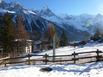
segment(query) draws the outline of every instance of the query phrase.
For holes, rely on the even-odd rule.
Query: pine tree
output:
[[[62,34],[61,35],[60,42],[60,46],[64,46],[68,45],[68,38],[65,31],[63,30]]]
[[[17,49],[18,54],[19,53],[23,53],[25,51],[25,47],[27,44],[27,39],[29,38],[28,35],[28,34],[25,28],[25,25],[24,25],[22,16],[19,16],[18,14],[16,21],[17,25],[16,26],[16,37],[17,45],[16,43],[17,47],[16,45]]]
[[[11,15],[9,13],[5,13],[7,14],[4,14],[2,21],[3,22],[0,26],[0,37],[1,45],[3,49],[4,53],[10,54],[10,56],[14,55],[12,54],[14,50],[14,41],[15,37],[14,26],[13,24]]]
[[[97,41],[103,38],[103,33],[102,35],[99,29],[97,29],[95,33],[91,38],[91,40]]]

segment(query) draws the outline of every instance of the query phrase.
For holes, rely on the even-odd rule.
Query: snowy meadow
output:
[[[1,67],[0,70],[0,77],[55,77],[53,76],[58,77],[56,76],[63,77],[102,77],[103,71],[103,62],[101,61],[99,62],[95,62],[83,64],[61,64],[63,65],[59,64],[55,64],[43,65],[23,65],[17,64],[5,67]],[[89,43],[87,44],[83,47],[79,47],[75,48],[71,47],[64,47],[56,49],[56,55],[60,55],[63,54],[61,55],[70,54],[74,52],[74,51],[77,52],[82,52],[80,51],[84,52],[93,50],[97,50],[98,49],[102,51],[103,49],[102,42],[101,44],[97,43],[93,43],[91,44]],[[49,67],[53,70],[49,71],[41,71],[40,69],[45,67]],[[38,54],[39,55],[47,53],[47,54],[52,55],[52,50],[48,50],[50,51],[46,51]]]

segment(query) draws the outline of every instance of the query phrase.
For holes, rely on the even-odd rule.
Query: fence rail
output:
[[[48,54],[42,55],[33,55],[29,54],[24,56],[14,57],[16,58],[10,58],[8,57],[0,59],[0,65],[2,65],[6,66],[12,64],[17,64],[19,63],[30,64],[28,65],[33,64],[43,64],[41,63],[46,64],[53,63],[53,64],[58,63],[62,64],[60,63],[76,63],[74,64],[78,63],[76,64],[81,63],[87,63],[92,62],[103,61],[103,52],[97,49],[97,51],[80,52],[78,53],[75,52],[70,55],[61,55],[49,56]],[[55,57],[55,60],[53,60],[53,57]]]

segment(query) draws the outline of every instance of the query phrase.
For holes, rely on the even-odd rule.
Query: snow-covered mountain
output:
[[[103,16],[101,15],[97,15],[95,16],[84,14],[76,16],[68,15],[63,16],[61,15],[62,16],[57,15],[51,11],[48,7],[43,7],[43,9],[39,10],[32,10],[26,9],[22,6],[19,4],[14,2],[8,3],[7,3],[4,1],[3,0],[0,4],[0,15],[3,16],[3,14],[7,12],[13,15],[13,19],[15,22],[17,14],[18,15],[20,15],[24,18],[23,19],[25,26],[26,30],[31,33],[32,39],[39,39],[44,38],[46,32],[48,32],[48,23],[52,23],[55,24],[56,32],[57,32],[57,36],[60,37],[63,31],[65,31],[67,36],[68,36],[68,39],[73,41],[74,40],[85,40],[89,38],[91,34],[95,32],[96,28],[99,28],[102,30],[100,27],[102,27],[102,23],[101,23],[103,19]],[[98,24],[100,24],[99,27],[98,26]],[[38,36],[36,35],[37,33],[38,35]]]
[[[37,12],[37,14],[42,17],[48,20],[59,24],[64,23],[62,21],[63,19],[62,18],[58,16],[50,10],[48,6],[43,7],[40,11],[39,9]]]
[[[90,33],[95,33],[95,31],[98,27],[102,32],[103,30],[103,25],[102,27],[103,23],[103,15],[100,14],[94,15],[85,14],[77,15],[72,16],[74,15],[66,15],[68,14],[61,15],[57,15],[52,12],[48,7],[45,8],[43,8],[43,9],[39,11],[39,13],[41,16],[42,17],[46,19],[54,22],[60,25],[66,24],[67,26],[66,27],[70,26],[82,31],[86,31]]]
[[[50,22],[46,20],[47,19],[42,18],[38,15],[37,15],[35,11],[34,13],[34,11],[23,8],[20,4],[14,2],[10,3],[5,3],[7,2],[3,1],[0,3],[0,16],[3,16],[5,12],[6,14],[7,12],[11,14],[13,17],[13,21],[17,21],[16,20],[17,15],[19,15],[23,17],[23,21],[25,25],[26,30],[31,34],[33,40],[36,40],[41,38],[42,37],[42,33],[46,33],[44,32],[47,31],[47,24]],[[36,35],[37,34],[39,35]]]

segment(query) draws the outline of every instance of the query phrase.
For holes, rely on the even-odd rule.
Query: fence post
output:
[[[100,57],[102,57],[98,54],[102,51],[99,51],[97,48],[96,55],[97,53],[96,61],[100,61]]]
[[[48,59],[47,57],[49,56],[46,54],[42,57],[44,57],[44,61],[46,65],[48,61]]]
[[[28,65],[32,64],[30,63],[30,59],[31,55],[29,54],[27,55],[28,59]]]
[[[6,67],[6,59],[4,59],[4,67]]]
[[[76,54],[74,50],[74,53],[71,55],[73,55],[73,59],[71,60],[74,60],[74,64],[76,64],[76,59],[77,61],[76,57],[77,53]]]

